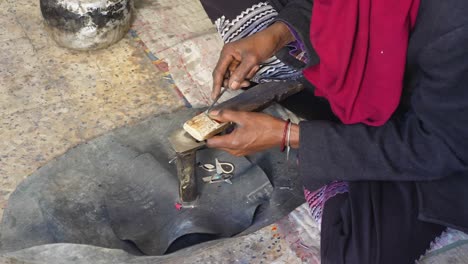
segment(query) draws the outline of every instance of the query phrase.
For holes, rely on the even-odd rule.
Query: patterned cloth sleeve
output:
[[[339,194],[347,193],[349,188],[347,182],[339,181],[335,181],[315,191],[311,191],[307,189],[304,189],[304,193],[306,201],[309,206],[311,215],[320,227],[321,224],[323,209],[327,200]]]
[[[228,19],[224,15],[215,20],[216,27],[223,41],[226,43],[232,42],[249,36],[264,29],[273,23],[278,15],[278,11],[268,2],[259,2],[246,9],[232,19]],[[301,71],[280,59],[279,60],[275,55],[260,64],[260,68],[256,75],[250,80],[259,83],[282,80],[292,80],[300,78],[303,75]]]
[[[278,56],[281,60],[286,62],[287,64],[294,65],[294,63],[291,58],[297,58],[299,54],[302,54],[305,58],[300,59],[302,65],[298,68],[303,69],[318,63],[319,59],[310,41],[310,24],[313,4],[312,0],[270,0],[271,5],[277,10],[280,10],[278,15],[275,19],[275,21],[281,21],[286,23],[296,38],[297,42],[293,44],[292,50],[289,46],[283,53],[279,52]],[[291,51],[293,56],[287,57],[289,56]]]
[[[307,54],[306,49],[302,40],[299,35],[296,31],[290,24],[285,21],[281,21],[283,22],[287,25],[292,35],[294,36],[295,40],[287,45],[290,49],[289,54],[298,60],[304,63],[306,66],[308,62],[308,58]]]

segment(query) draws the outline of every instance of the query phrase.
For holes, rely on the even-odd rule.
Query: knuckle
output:
[[[231,80],[233,80],[239,82],[243,81],[245,79],[241,76],[239,75],[241,74],[235,74],[231,76]]]
[[[232,147],[236,148],[240,147],[240,142],[237,140],[233,140],[231,143]]]
[[[250,55],[246,57],[246,62],[251,65],[255,65],[259,62],[258,61],[257,57],[251,54]]]
[[[239,112],[238,114],[239,118],[245,120],[249,120],[249,114],[246,112]]]
[[[228,43],[224,45],[221,52],[223,54],[229,54],[234,49],[234,45],[232,43]]]

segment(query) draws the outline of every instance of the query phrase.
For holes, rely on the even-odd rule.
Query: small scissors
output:
[[[216,157],[215,161],[215,165],[211,164],[212,163],[202,164],[198,164],[201,168],[209,172],[217,171],[215,172],[218,174],[230,174],[234,172],[235,167],[232,163],[226,162],[220,162]]]
[[[216,175],[204,177],[202,178],[205,183],[209,183],[211,184],[215,183],[224,182],[231,184],[233,184],[232,183],[231,179],[233,175],[231,174],[214,174]]]
[[[234,169],[235,168],[233,164],[228,162],[220,162],[216,157],[215,161],[215,165],[209,164],[207,164],[201,165],[199,166],[208,171],[216,171],[216,174],[211,176],[205,177],[203,179],[204,182],[208,183],[212,183],[225,182],[231,184],[233,182],[229,179],[231,179],[233,175]]]

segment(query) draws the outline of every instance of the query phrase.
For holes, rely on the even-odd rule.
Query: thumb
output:
[[[224,110],[214,110],[209,113],[210,118],[222,123],[231,122],[238,124],[242,124],[243,118],[243,112],[234,111],[232,110],[222,109]]]

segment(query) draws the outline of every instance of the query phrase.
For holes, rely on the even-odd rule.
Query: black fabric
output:
[[[304,85],[304,90],[298,93],[287,98],[283,101],[279,103],[288,109],[301,118],[308,120],[324,120],[338,123],[339,121],[338,117],[332,112],[330,105],[327,100],[323,98],[317,97],[314,94],[315,87],[311,84],[303,77],[302,77],[297,80]]]
[[[370,182],[352,182],[349,187],[349,193],[337,195],[326,202],[323,214],[321,234],[321,262],[325,264],[355,263],[366,264],[413,264],[428,249],[431,242],[445,230],[444,226],[428,223],[417,219],[418,211],[418,206],[414,183]]]
[[[359,124],[350,126],[324,121],[309,121],[300,123],[300,143],[299,156],[300,172],[306,186],[313,185],[316,180],[326,181],[339,180],[356,181],[360,180],[379,181],[415,181],[420,199],[420,219],[442,224],[468,232],[468,171],[468,2],[463,0],[438,1],[434,0],[422,0],[416,26],[410,38],[404,87],[406,96],[402,104],[411,108],[402,115],[396,116],[382,127],[371,127]]]
[[[0,253],[14,251],[34,246],[55,243],[75,243],[110,248],[122,249],[133,254],[160,255],[167,251],[171,252],[185,246],[211,239],[233,236],[248,229],[251,233],[281,218],[304,202],[301,185],[287,182],[299,180],[297,170],[286,166],[283,153],[278,151],[261,153],[250,157],[251,163],[245,158],[237,158],[219,150],[207,149],[197,152],[197,158],[201,163],[214,162],[214,158],[234,163],[237,169],[231,183],[203,184],[201,177],[213,174],[197,168],[199,198],[194,209],[176,210],[175,204],[178,200],[178,182],[175,165],[167,163],[174,154],[167,140],[168,135],[201,110],[185,109],[173,113],[162,114],[132,127],[118,129],[74,148],[41,168],[19,185],[10,197],[0,227]],[[275,187],[290,187],[286,191]],[[266,175],[259,166],[265,168]]]
[[[244,158],[236,158],[224,152],[210,149],[199,151],[196,156],[201,163],[213,162],[216,157],[223,161],[232,162],[236,167],[236,176],[232,178],[232,183],[204,184],[201,178],[212,174],[199,168],[197,172],[199,197],[195,208],[178,210],[174,206],[178,200],[179,184],[175,171],[164,167],[168,159],[158,160],[149,153],[136,153],[112,139],[108,141],[101,141],[105,148],[100,144],[86,144],[76,148],[57,161],[42,169],[18,187],[10,199],[2,225],[2,245],[0,249],[10,251],[50,243],[77,243],[110,248],[120,248],[135,254],[141,252],[146,255],[163,255],[173,242],[189,244],[194,237],[199,242],[200,236],[193,234],[212,235],[211,238],[224,238],[233,236],[247,229],[251,224],[257,207],[268,200],[273,190],[271,183],[263,172]],[[101,162],[109,165],[99,168]],[[118,152],[117,156],[106,151]]]
[[[188,209],[176,210],[174,205],[178,199],[179,182],[173,171],[165,171],[151,154],[144,154],[139,156],[113,176],[114,180],[105,195],[105,206],[112,229],[118,238],[124,241],[130,241],[146,255],[159,255],[164,254],[171,244],[179,238],[185,237],[182,241],[189,243],[193,234],[213,235],[212,238],[223,238],[230,237],[247,229],[251,224],[257,207],[269,199],[273,188],[267,177],[259,167],[252,164],[244,158],[236,158],[224,152],[211,149],[197,151],[197,161],[202,164],[211,163],[217,158],[222,161],[234,163],[236,176],[232,178],[232,184],[223,183],[213,184],[207,184],[203,182],[202,177],[213,175],[213,172],[207,172],[200,168],[196,170],[199,196],[194,209]]]

